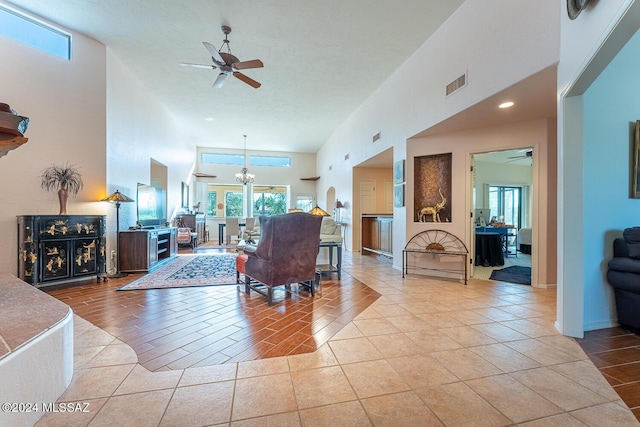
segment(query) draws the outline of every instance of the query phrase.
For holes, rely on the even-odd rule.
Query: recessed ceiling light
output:
[[[514,104],[514,102],[509,101],[507,102],[501,103],[498,107],[502,109],[508,108],[513,106]]]
[[[211,122],[215,120],[213,117],[205,117],[205,120]]]

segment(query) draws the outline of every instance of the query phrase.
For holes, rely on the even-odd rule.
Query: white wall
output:
[[[0,159],[0,199],[4,201],[0,216],[0,232],[3,237],[3,249],[0,253],[0,271],[17,274],[17,264],[15,248],[17,238],[16,215],[31,214],[58,214],[59,206],[56,191],[48,192],[40,188],[40,172],[52,164],[63,165],[67,163],[79,168],[85,185],[75,199],[70,196],[67,210],[69,214],[107,214],[107,204],[98,202],[105,194],[106,166],[106,69],[105,46],[80,34],[65,30],[72,35],[72,60],[68,61],[4,37],[0,37],[0,86],[1,102],[7,103],[21,115],[30,117],[30,124],[25,134],[29,141]]]
[[[407,159],[407,139],[499,91],[539,71],[552,66],[558,61],[559,19],[558,2],[551,0],[534,2],[492,1],[470,0],[463,3],[447,21],[363,104],[338,128],[318,153],[318,169],[320,176],[332,165],[334,173],[319,180],[319,194],[332,185],[339,199],[352,200],[351,167],[391,147],[394,149],[394,160]],[[414,206],[408,199],[407,208],[394,208],[394,268],[400,268],[402,247],[415,230],[407,222],[407,210]],[[466,71],[469,77],[468,86],[451,97],[445,97],[445,85]],[[465,193],[463,185],[455,194],[453,202],[460,206],[455,221],[459,224],[465,224]],[[458,173],[463,171],[464,157],[455,157],[454,168]],[[373,143],[371,137],[381,131],[381,139]],[[407,194],[412,194],[412,184],[407,182]],[[343,160],[347,153],[350,159]]]
[[[55,192],[48,193],[40,188],[39,172],[52,163],[76,165],[82,174],[84,186],[76,199],[69,198],[68,214],[107,214],[107,254],[115,247],[115,207],[100,200],[117,189],[135,199],[137,182],[149,183],[151,157],[168,167],[168,189],[169,209],[180,204],[181,182],[190,180],[195,156],[195,145],[181,137],[183,133],[173,119],[121,62],[103,45],[83,35],[61,28],[72,34],[72,61],[67,61],[6,38],[0,38],[0,55],[11,60],[0,61],[0,91],[3,97],[0,101],[10,104],[19,114],[30,118],[30,125],[25,135],[30,141],[0,159],[1,198],[11,201],[0,214],[0,228],[7,242],[16,242],[16,214],[57,214],[59,207]],[[16,274],[16,254],[9,249],[0,252],[0,270]],[[135,224],[136,216],[135,202],[121,205],[121,229]],[[108,260],[108,269],[115,267]]]
[[[172,117],[148,92],[141,83],[111,51],[107,50],[107,151],[107,194],[118,190],[135,199],[137,183],[149,184],[151,175],[151,158],[167,167],[167,213],[169,218],[181,206],[182,182],[189,184],[193,182],[192,172],[195,164],[196,148],[192,142],[182,137],[184,133]],[[136,203],[123,203],[120,209],[120,230],[135,225],[137,218]],[[114,206],[109,208],[108,226],[109,234],[107,244],[109,248],[115,248],[115,223]]]

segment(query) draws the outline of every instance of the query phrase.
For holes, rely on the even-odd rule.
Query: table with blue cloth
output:
[[[481,265],[486,267],[504,265],[504,260],[501,234],[497,233],[480,232],[476,232],[475,257],[475,265]]]

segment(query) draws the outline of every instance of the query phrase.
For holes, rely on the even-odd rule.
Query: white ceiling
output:
[[[394,2],[387,0],[187,0],[11,0],[12,4],[70,29],[87,35],[105,44],[120,58],[184,128],[185,134],[201,146],[237,148],[243,143],[242,135],[247,134],[248,149],[267,149],[277,151],[316,152],[336,128],[352,112],[454,12],[463,0],[405,0]],[[243,73],[263,84],[257,90],[236,79],[228,79],[220,90],[211,88],[219,70],[179,67],[180,62],[210,64],[212,59],[201,43],[206,40],[219,49],[225,36],[219,28],[223,24],[233,27],[229,37],[232,53],[241,60],[262,59],[265,68],[247,70]]]

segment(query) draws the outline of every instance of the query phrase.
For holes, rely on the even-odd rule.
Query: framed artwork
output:
[[[451,222],[452,214],[451,204],[452,196],[451,190],[452,186],[452,153],[444,153],[446,154],[427,155],[414,158],[414,222]]]
[[[182,182],[182,208],[189,209],[189,186],[184,182]]]
[[[404,192],[405,186],[405,184],[401,184],[399,185],[395,185],[394,190],[394,207],[404,207],[405,205],[404,197],[405,191]]]
[[[640,198],[640,119],[635,124],[635,128],[633,142],[633,161],[632,166],[631,189],[631,198]]]
[[[394,163],[394,181],[396,184],[403,183],[405,180],[405,160],[399,160]]]

